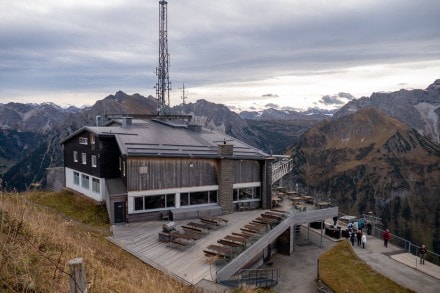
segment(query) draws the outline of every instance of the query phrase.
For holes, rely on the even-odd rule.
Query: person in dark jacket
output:
[[[354,231],[350,231],[350,241],[352,245],[353,246],[354,246],[355,234],[355,232]]]
[[[358,246],[361,246],[361,239],[363,234],[361,229],[360,228],[357,232],[356,237],[357,235],[357,242]]]
[[[366,225],[367,229],[367,234],[370,235],[371,235],[372,229],[372,225],[369,221]]]
[[[426,247],[424,246],[426,245],[422,245],[420,249],[420,264],[424,264],[425,258],[427,251]]]

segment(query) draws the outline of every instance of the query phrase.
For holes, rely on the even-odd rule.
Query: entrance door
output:
[[[125,202],[114,202],[114,222],[117,223],[125,222]]]

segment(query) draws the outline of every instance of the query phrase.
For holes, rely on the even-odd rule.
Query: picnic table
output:
[[[228,220],[220,217],[206,216],[204,217],[202,217],[199,219],[205,222],[210,223],[217,225],[224,224],[225,226],[228,222]]]
[[[318,202],[320,203],[316,203],[315,206],[320,209],[329,207],[331,204],[328,202]]]
[[[311,196],[306,196],[308,195],[304,196],[303,195],[303,199],[307,202],[305,203],[313,204],[314,200],[315,199]]]
[[[260,215],[265,218],[274,218],[278,220],[282,220],[285,216],[286,215],[274,212],[266,212]]]
[[[272,224],[276,222],[278,222],[278,220],[274,218],[269,218],[258,217],[252,221],[254,222],[262,224]]]
[[[186,225],[188,226],[197,228],[207,230],[209,232],[211,230],[215,229],[215,226],[210,224],[204,223],[190,222]]]
[[[226,258],[230,258],[230,256],[233,252],[233,249],[229,247],[221,246],[213,244],[210,244],[204,251],[205,255],[212,255],[221,256]]]
[[[295,207],[296,210],[302,211],[306,211],[307,207],[306,205],[300,204],[296,204]]]
[[[299,202],[303,200],[303,198],[299,196],[294,196],[296,197],[292,197],[291,200],[295,203]]]

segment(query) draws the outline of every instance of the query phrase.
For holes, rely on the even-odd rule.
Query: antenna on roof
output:
[[[185,95],[185,85],[183,82],[182,90],[182,94],[181,98],[182,100],[182,104],[185,105],[185,101],[187,98]]]
[[[165,114],[165,106],[170,106],[169,97],[169,92],[171,89],[171,84],[169,80],[169,73],[168,69],[169,63],[168,42],[167,37],[167,1],[159,1],[159,59],[158,66],[156,69],[156,74],[158,78],[156,85],[157,109],[157,114],[161,115]]]

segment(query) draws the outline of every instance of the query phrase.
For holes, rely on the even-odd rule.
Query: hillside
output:
[[[0,264],[0,292],[69,292],[68,268],[67,264],[69,260],[79,257],[84,258],[88,288],[88,292],[196,292],[193,288],[185,287],[174,280],[142,262],[105,239],[106,232],[64,217],[47,209],[32,204],[27,200],[42,197],[48,197],[67,198],[74,195],[33,193],[31,194],[1,194],[0,195]],[[94,203],[83,199],[81,205],[84,209],[88,205],[92,211],[96,208]]]
[[[336,119],[323,121],[305,132],[297,145],[290,150],[295,162],[296,179],[319,197],[330,200],[339,206],[342,212],[350,214],[360,214],[371,210],[376,215],[383,218],[383,224],[391,228],[393,232],[417,243],[428,243],[438,252],[440,248],[440,233],[437,221],[439,215],[440,199],[439,193],[440,179],[440,146],[399,121],[374,108],[366,108],[353,114]]]

